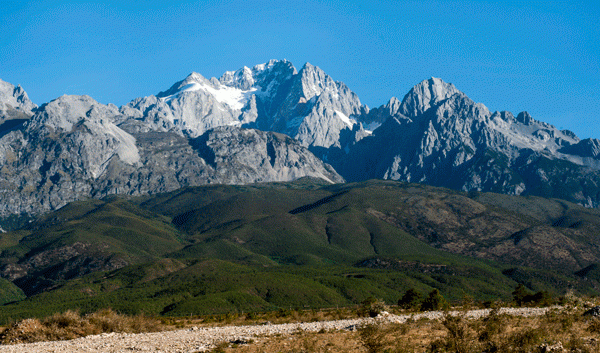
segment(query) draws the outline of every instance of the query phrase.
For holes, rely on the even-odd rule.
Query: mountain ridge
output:
[[[212,183],[245,183],[263,181],[284,181],[306,176],[320,177],[331,182],[342,182],[343,178],[291,138],[257,130],[223,126],[208,130],[198,137],[189,137],[166,131],[155,131],[144,129],[143,122],[123,116],[117,107],[101,104],[87,96],[62,96],[38,108],[32,117],[2,137],[0,141],[0,186],[3,199],[12,201],[1,204],[0,213],[4,216],[26,213],[32,215],[62,207],[68,202],[91,197],[101,197],[111,194],[140,194],[170,191],[185,186]],[[243,153],[247,148],[253,153]]]
[[[557,197],[591,207],[600,206],[600,141],[595,139],[581,140],[573,133],[536,120],[527,113],[491,112],[483,104],[474,102],[452,84],[433,77],[413,86],[402,100],[393,97],[384,105],[369,110],[343,82],[335,81],[317,66],[306,62],[299,71],[285,59],[225,72],[220,78],[206,78],[195,72],[155,95],[137,98],[120,107],[101,104],[86,96],[63,96],[37,107],[29,101],[24,90],[2,81],[0,96],[2,103],[0,131],[0,193],[14,202],[0,209],[2,215],[45,212],[82,197],[100,197],[113,193],[133,194],[171,190],[180,187],[211,182],[242,183],[261,181],[284,181],[303,176],[321,177],[332,182],[357,181],[376,178],[426,183],[456,189]],[[216,142],[216,136],[222,139],[218,148],[221,157],[243,158],[234,162],[216,158],[215,152],[197,143]],[[264,137],[263,132],[284,134],[292,138]],[[257,129],[252,139],[244,138],[245,129]],[[256,153],[226,153],[245,149],[256,149]],[[288,160],[279,165],[272,156]],[[300,153],[297,147],[288,148],[296,144],[308,150]],[[95,181],[103,174],[103,182]],[[261,147],[252,144],[260,140]]]

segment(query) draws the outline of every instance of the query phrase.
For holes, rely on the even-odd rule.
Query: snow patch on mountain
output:
[[[253,87],[247,90],[243,90],[238,88],[225,85],[220,83],[214,84],[210,84],[197,73],[193,73],[188,77],[192,79],[186,79],[185,84],[175,92],[167,96],[160,97],[161,100],[167,103],[185,92],[203,91],[213,96],[218,102],[226,104],[234,110],[241,110],[248,102],[251,97],[259,88],[257,87]]]
[[[372,123],[364,124],[363,126],[364,130],[369,134],[372,134],[375,129],[382,125],[380,122],[370,122]]]
[[[335,112],[336,116],[342,120],[351,130],[353,126],[357,122],[353,119],[351,119],[347,116],[338,110],[335,110]]]
[[[131,135],[121,129],[112,123],[105,120],[101,120],[101,125],[104,129],[105,133],[115,138],[118,142],[116,147],[115,152],[123,162],[128,163],[126,164],[134,165],[140,162],[140,158],[139,151],[136,145],[136,139]]]

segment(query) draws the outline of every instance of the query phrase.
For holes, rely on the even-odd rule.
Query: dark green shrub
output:
[[[378,316],[380,313],[387,310],[387,307],[383,301],[373,297],[369,297],[363,301],[357,312],[359,316],[363,316],[374,317]]]
[[[526,288],[523,284],[518,284],[514,291],[512,292],[513,300],[518,307],[525,305],[526,299],[532,295]]]
[[[419,292],[414,289],[415,288],[411,288],[406,291],[402,297],[398,302],[398,306],[399,306],[405,309],[416,309],[420,307],[423,299],[423,295]]]
[[[449,306],[445,299],[440,293],[438,289],[433,289],[435,290],[431,291],[421,304],[421,311],[425,311],[442,310],[447,309]]]
[[[533,294],[527,290],[523,284],[519,284],[515,289],[512,294],[513,296],[513,300],[517,306],[550,306],[553,302],[553,298],[551,293],[547,291],[539,291]]]
[[[531,304],[538,306],[548,306],[552,304],[553,302],[553,298],[551,293],[547,291],[540,291],[531,296],[531,297],[529,301]]]

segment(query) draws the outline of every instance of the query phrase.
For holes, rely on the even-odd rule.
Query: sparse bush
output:
[[[416,309],[420,307],[424,296],[413,288],[411,288],[406,291],[402,297],[398,302],[398,306],[399,306],[405,309]]]
[[[375,317],[382,312],[387,310],[387,307],[383,301],[379,299],[373,297],[369,297],[363,301],[357,312],[358,315],[361,316]]]
[[[110,309],[105,309],[86,315],[82,320],[89,322],[94,327],[95,333],[112,332],[122,332],[133,333],[158,331],[160,328],[160,323],[156,320],[143,315],[129,316],[121,315]]]
[[[488,316],[483,319],[483,324],[481,329],[478,335],[478,340],[487,344],[493,344],[496,336],[504,332],[506,320],[503,316],[499,315],[499,309],[493,309]]]
[[[526,328],[516,332],[508,337],[506,347],[507,345],[507,351],[518,352],[530,352],[541,343],[543,337],[542,336],[540,331],[536,329],[532,328]]]
[[[466,294],[468,293],[463,293],[463,295],[461,299],[461,305],[463,310],[468,310],[472,309],[475,305],[475,300],[473,296]]]
[[[226,351],[225,349],[229,347],[231,343],[227,342],[221,342],[215,346],[210,352],[211,353],[225,353]]]
[[[415,322],[415,320],[411,317],[410,317],[403,323],[397,325],[398,329],[397,331],[401,334],[403,335],[407,334],[410,330],[411,324],[412,326]]]
[[[43,325],[39,319],[29,318],[30,319],[25,319],[15,323],[6,329],[0,336],[0,342],[3,344],[10,344],[34,342],[45,340],[46,336],[43,331]]]
[[[48,324],[56,326],[59,328],[74,327],[81,325],[81,316],[77,312],[69,310],[63,313],[59,313],[55,314],[47,320]]]
[[[430,343],[427,349],[428,352],[448,352],[465,353],[477,351],[477,344],[475,339],[475,333],[465,318],[459,315],[455,316],[446,314],[442,323],[447,331],[446,337],[437,339]]]
[[[434,290],[430,292],[428,296],[422,301],[420,310],[422,311],[443,310],[448,308],[449,306],[445,299],[440,293],[438,289],[434,289]]]
[[[448,335],[446,338],[446,348],[450,351],[461,353],[466,353],[471,351],[473,344],[473,334],[466,321],[462,316],[458,316],[446,315],[442,323],[448,331]]]
[[[540,326],[547,331],[558,332],[566,332],[572,328],[576,320],[578,315],[574,313],[566,311],[548,310],[543,317],[544,319]]]
[[[572,306],[570,307],[576,306],[581,303],[581,299],[576,296],[573,292],[573,291],[569,290],[565,295],[559,297],[558,300],[558,304],[562,306]]]
[[[565,347],[569,352],[590,353],[592,352],[592,348],[591,345],[586,344],[584,340],[578,335],[574,334],[572,334]]]
[[[362,345],[367,351],[369,353],[375,353],[382,352],[385,345],[384,339],[386,335],[386,333],[379,325],[375,324],[366,324],[358,327],[359,339]]]
[[[448,352],[447,343],[444,339],[438,339],[433,341],[432,341],[427,348],[427,352],[430,353],[444,353]]]
[[[588,332],[596,334],[600,334],[600,318],[596,317],[592,317],[589,321],[587,329]]]

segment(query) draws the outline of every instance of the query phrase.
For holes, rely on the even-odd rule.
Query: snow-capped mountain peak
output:
[[[155,96],[164,100],[167,98],[171,99],[177,95],[185,91],[193,91],[202,84],[207,84],[209,81],[200,74],[196,72],[192,72],[183,80],[178,82],[171,86],[168,90],[160,92]]]
[[[283,65],[287,64],[291,64],[288,60],[284,59],[280,60],[271,59],[266,63],[262,64],[258,64],[253,67],[253,70],[258,71],[262,71],[270,69],[274,67],[278,64],[283,64]]]
[[[235,71],[227,71],[219,78],[219,82],[227,86],[238,88],[244,90],[250,90],[251,88],[255,88],[259,91],[269,91],[267,87],[275,81],[279,81],[289,79],[292,75],[296,74],[296,70],[290,62],[284,59],[282,60],[271,60],[266,63],[256,65],[251,68],[244,66],[242,68]],[[285,77],[280,77],[276,80],[274,78],[282,75]]]
[[[255,127],[260,129],[285,133],[299,140],[305,146],[319,146],[328,147],[334,144],[338,145],[340,131],[346,129],[352,130],[358,121],[357,117],[369,110],[363,106],[357,96],[344,83],[335,81],[319,68],[307,62],[298,73],[290,61],[285,60],[271,60],[265,63],[256,65],[251,68],[245,66],[235,71],[227,71],[219,78],[208,79],[195,72],[165,91],[158,94],[158,102],[150,98],[133,101],[122,112],[142,118],[153,125],[158,124],[169,130],[181,131],[190,136],[197,136],[214,127],[230,125]]]
[[[267,128],[271,125],[268,121],[260,123],[256,120],[267,120],[275,114],[290,85],[285,85],[297,72],[288,60],[273,60],[250,68],[245,66],[238,70],[225,72],[220,78],[207,78],[194,71],[183,80],[176,83],[167,90],[159,93],[155,96],[136,99],[120,109],[123,115],[133,117],[146,123],[137,124],[137,128],[143,131],[158,129],[172,131],[195,137],[210,129],[220,126],[233,126],[252,125],[267,130],[274,130]],[[259,115],[257,104],[263,109]]]

